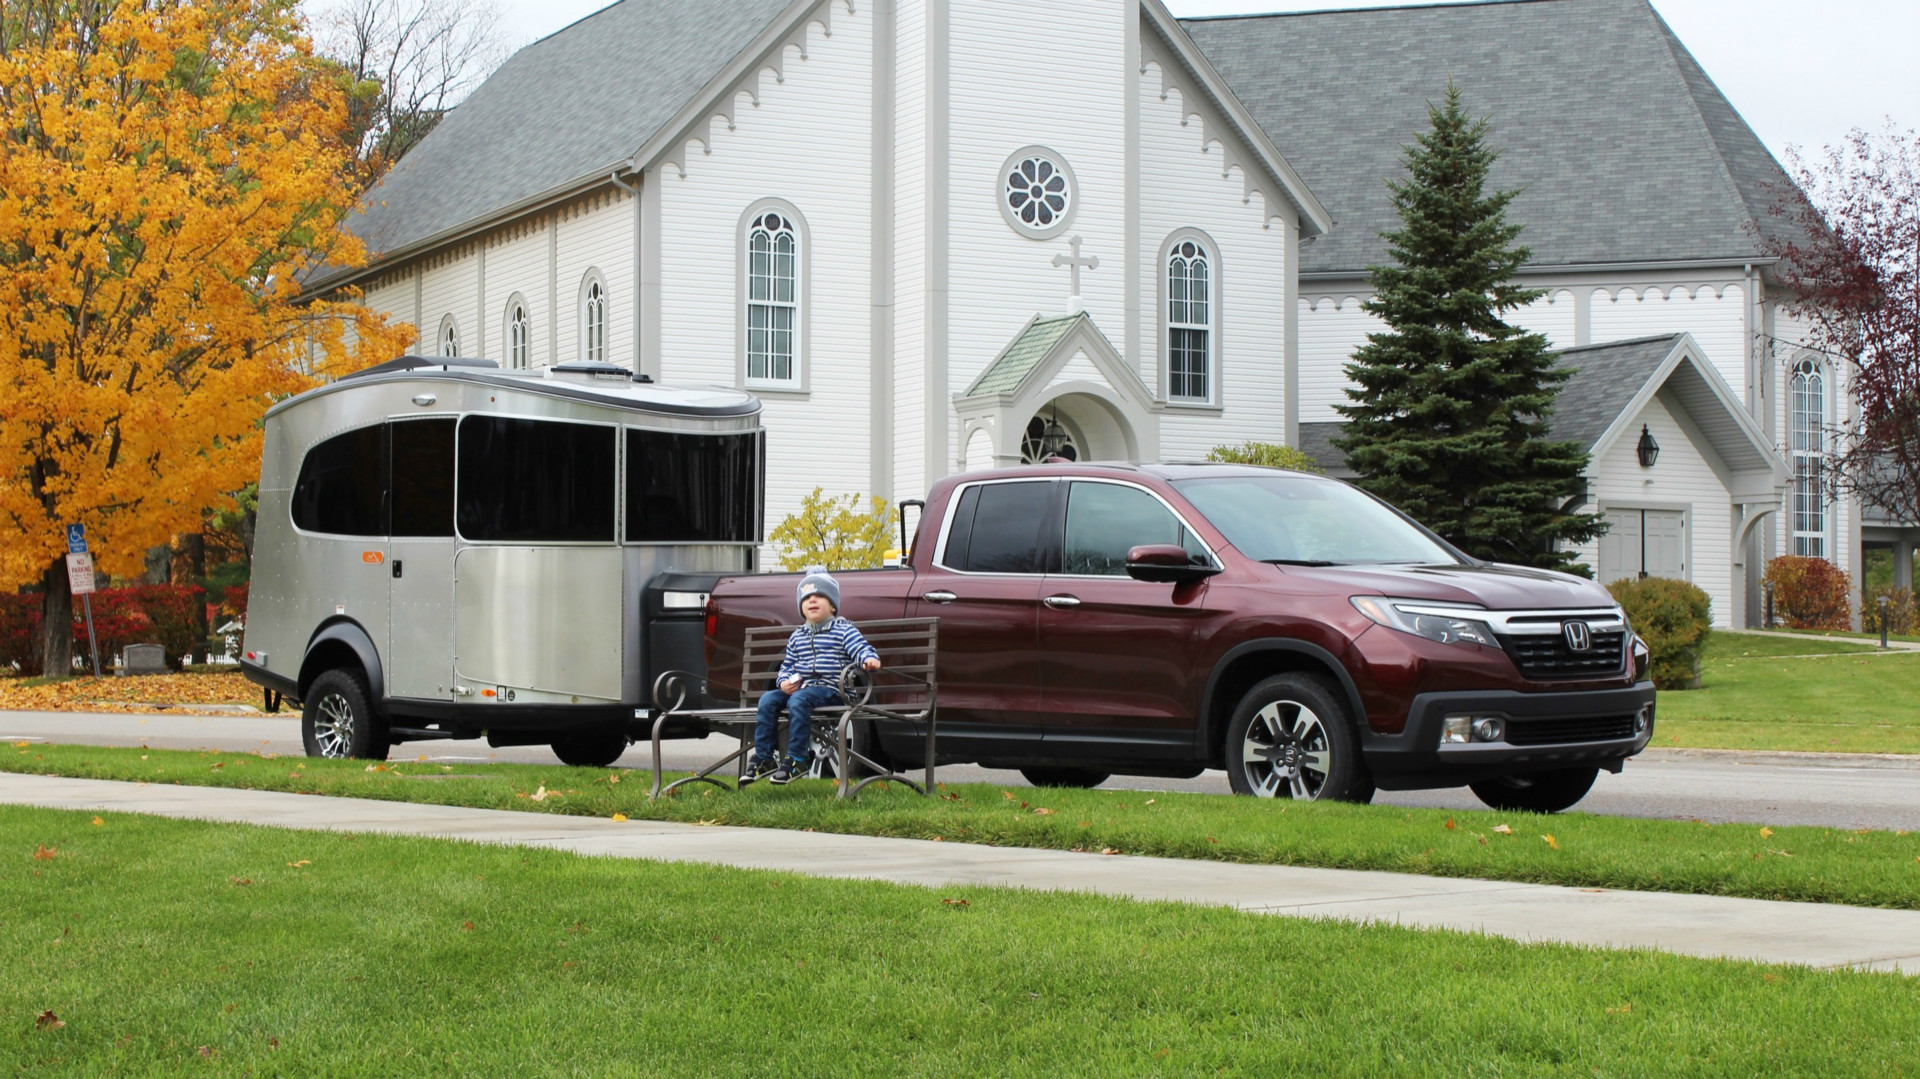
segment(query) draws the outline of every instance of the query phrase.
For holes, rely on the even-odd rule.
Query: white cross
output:
[[[1069,314],[1077,314],[1083,310],[1080,285],[1080,272],[1083,267],[1090,270],[1099,268],[1099,260],[1097,256],[1080,257],[1081,236],[1075,235],[1068,240],[1073,252],[1072,256],[1057,254],[1053,256],[1052,263],[1055,267],[1066,266],[1070,268],[1070,283]]]

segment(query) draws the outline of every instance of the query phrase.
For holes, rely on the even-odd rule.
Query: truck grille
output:
[[[1616,740],[1634,736],[1635,717],[1631,715],[1618,716],[1539,719],[1515,719],[1508,722],[1505,738],[1512,745],[1541,745]]]
[[[1625,661],[1625,632],[1617,629],[1610,631],[1594,630],[1591,634],[1591,646],[1584,652],[1573,652],[1562,634],[1516,634],[1506,637],[1504,643],[1521,673],[1530,679],[1545,680],[1602,676],[1622,671]]]

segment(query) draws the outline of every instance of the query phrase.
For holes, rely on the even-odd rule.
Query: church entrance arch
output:
[[[1022,430],[1019,449],[1022,463],[1036,463],[1055,455],[1071,461],[1138,460],[1138,437],[1117,405],[1089,387],[1075,392],[1063,393],[1046,402],[1030,417]]]

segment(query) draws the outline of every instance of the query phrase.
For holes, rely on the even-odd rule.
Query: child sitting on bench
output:
[[[841,670],[856,662],[867,672],[881,668],[879,654],[852,623],[838,615],[840,593],[838,583],[823,567],[809,568],[796,592],[800,611],[805,621],[789,638],[776,679],[777,687],[763,695],[758,704],[755,734],[755,757],[739,784],[744,786],[766,776],[773,785],[784,785],[811,767],[811,716],[816,708],[845,703],[837,687]],[[779,711],[784,707],[789,715],[788,752],[783,761],[775,745]]]

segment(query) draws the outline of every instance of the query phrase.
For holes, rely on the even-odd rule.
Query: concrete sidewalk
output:
[[[557,849],[588,855],[711,864],[932,887],[987,886],[1069,891],[1233,907],[1252,912],[1479,932],[1526,942],[1551,941],[1610,948],[1650,948],[1691,956],[1920,973],[1920,912],[1350,871],[1088,854],[760,829],[601,819],[266,792],[0,774],[0,802],[65,809],[135,813],[296,829],[377,833]]]

